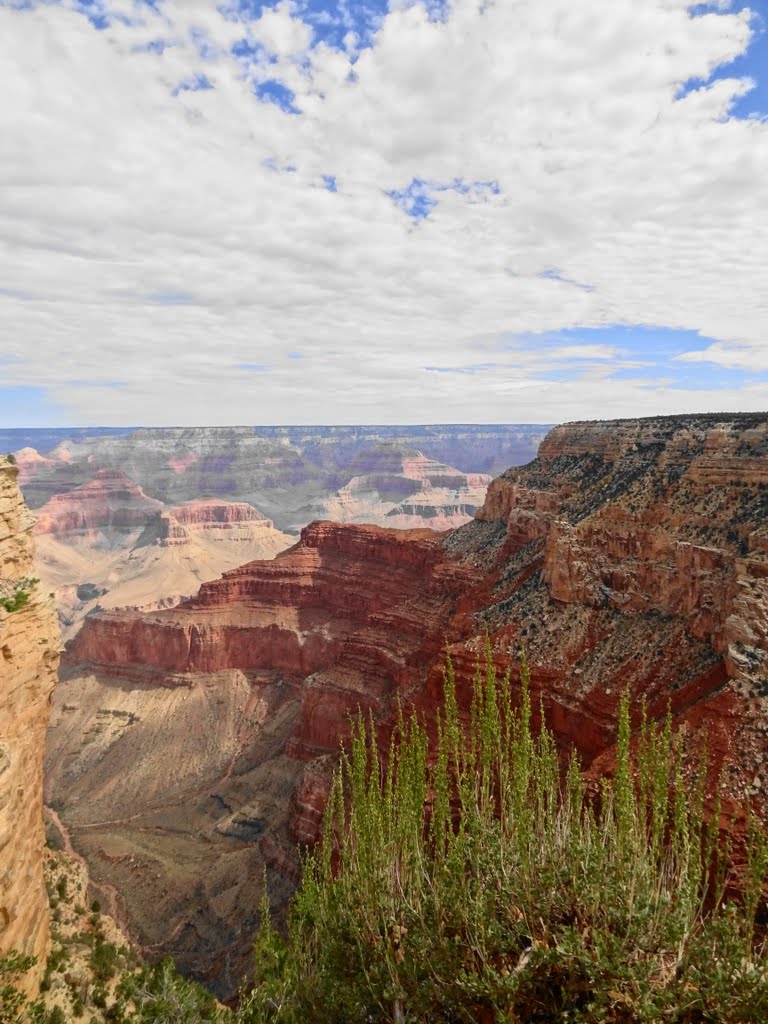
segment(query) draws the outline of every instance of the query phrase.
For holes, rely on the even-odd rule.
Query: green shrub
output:
[[[95,977],[101,982],[107,981],[116,975],[118,963],[118,951],[116,945],[103,941],[98,935],[95,939],[91,956],[91,966]]]
[[[39,579],[30,577],[17,581],[14,586],[14,591],[12,596],[0,598],[0,605],[6,612],[11,613],[18,611],[26,605],[34,587],[39,583]]]
[[[24,992],[17,987],[23,976],[38,962],[35,956],[22,954],[17,950],[13,949],[0,958],[0,1024],[44,1024],[45,1018],[44,1008],[40,1000],[30,1001]]]
[[[127,1021],[131,1024],[201,1024],[205,1022],[221,1022],[233,1020],[230,1012],[220,1007],[211,993],[200,985],[178,975],[171,960],[167,959],[158,964],[142,969],[135,974],[128,974],[123,977],[117,989],[118,1000]],[[116,1014],[112,1019],[121,1019]]]
[[[240,1008],[243,1024],[274,1022],[357,1024],[361,1022],[570,1022],[574,1024],[690,1024],[707,1021],[747,1024],[768,1020],[768,955],[755,930],[768,857],[761,831],[752,827],[740,905],[730,903],[729,852],[704,814],[704,764],[689,783],[668,722],[656,727],[644,721],[631,744],[628,700],[621,701],[616,773],[603,783],[597,798],[589,796],[575,758],[564,773],[552,734],[534,731],[525,664],[520,706],[513,708],[509,676],[498,681],[488,649],[485,674],[477,673],[468,730],[461,729],[451,665],[446,670],[445,705],[434,724],[432,746],[422,723],[400,720],[386,758],[379,757],[373,723],[358,725],[334,783],[326,814],[322,846],[306,862],[302,888],[293,901],[286,941],[274,931],[265,912],[257,945],[257,983]]]

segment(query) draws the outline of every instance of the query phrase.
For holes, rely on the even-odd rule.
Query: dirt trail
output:
[[[111,917],[122,930],[130,936],[125,914],[122,909],[120,894],[117,888],[107,883],[98,883],[93,880],[87,862],[72,844],[71,835],[58,814],[54,809],[46,805],[44,809],[45,818],[53,824],[60,836],[65,853],[83,867],[89,880],[89,886],[96,894],[102,906],[102,910]]]

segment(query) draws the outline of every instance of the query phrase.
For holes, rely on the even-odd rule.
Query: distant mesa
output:
[[[359,453],[345,468],[354,475],[347,483],[327,498],[307,506],[301,510],[303,515],[343,522],[366,522],[379,523],[398,528],[430,527],[439,531],[457,527],[469,521],[477,507],[482,504],[491,477],[477,473],[467,474],[428,457],[417,449],[388,443],[374,446]]]
[[[148,498],[136,484],[114,470],[100,470],[92,481],[50,500],[37,514],[36,531],[41,580],[55,594],[64,638],[70,639],[94,610],[121,607],[146,610],[172,606],[196,592],[200,584],[252,558],[268,558],[292,544],[294,539],[275,529],[271,520],[246,502],[228,502],[220,498],[198,499],[165,509],[160,501]]]
[[[138,484],[119,471],[100,468],[92,479],[69,491],[55,495],[36,512],[35,534],[54,534],[60,537],[75,534],[84,535],[106,530],[127,532],[143,525],[149,515],[162,507],[162,503],[146,495]]]

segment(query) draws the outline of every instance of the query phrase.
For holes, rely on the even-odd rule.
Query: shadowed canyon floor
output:
[[[93,615],[68,649],[49,734],[48,801],[56,808],[97,880],[118,886],[129,926],[146,950],[174,953],[181,966],[231,995],[249,959],[262,865],[267,866],[273,902],[281,904],[298,875],[293,843],[316,837],[331,763],[356,708],[370,709],[386,735],[395,696],[427,714],[439,696],[444,643],[451,649],[464,702],[486,627],[500,667],[511,665],[521,641],[528,647],[533,683],[561,746],[578,750],[584,765],[610,766],[618,700],[624,688],[660,716],[671,702],[676,728],[693,749],[706,739],[715,768],[724,767],[726,806],[746,799],[765,812],[766,780],[763,765],[768,746],[768,549],[764,535],[768,496],[768,418],[759,416],[690,416],[570,425],[551,431],[534,462],[496,479],[474,521],[447,534],[317,522],[305,527],[298,543],[271,561],[250,562],[201,587],[197,596],[172,609],[143,614],[120,612]]]

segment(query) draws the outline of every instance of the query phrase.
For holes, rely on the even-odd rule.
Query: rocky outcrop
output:
[[[454,528],[468,522],[482,503],[491,477],[477,473],[468,474],[423,455],[421,451],[388,443],[382,443],[360,453],[347,467],[352,476],[345,485],[327,498],[309,505],[300,511],[314,518],[327,518],[339,522],[371,522],[402,529],[429,527],[438,531]]]
[[[74,636],[87,616],[96,610],[120,607],[143,610],[171,607],[195,593],[203,581],[212,579],[252,558],[269,558],[292,544],[294,539],[273,528],[273,523],[251,505],[208,498],[153,512],[159,502],[147,507],[141,526],[117,528],[109,523],[129,521],[136,511],[133,490],[113,489],[108,512],[92,530],[37,534],[40,574],[47,589],[54,592],[64,636],[67,640]],[[128,505],[120,512],[121,494],[128,494]]]
[[[103,469],[98,471],[93,479],[70,491],[55,495],[37,511],[35,530],[37,534],[54,534],[60,537],[91,535],[103,531],[129,532],[144,525],[150,515],[161,508],[161,502],[148,497],[136,483],[120,471]]]
[[[148,679],[180,679],[191,673],[269,669],[313,679],[305,688],[302,705],[303,731],[293,750],[336,750],[338,743],[338,721],[359,704],[372,708],[393,684],[407,680],[418,661],[434,656],[434,627],[473,574],[470,567],[446,566],[440,538],[432,531],[389,531],[375,526],[347,526],[319,521],[305,528],[297,545],[268,562],[251,562],[201,587],[197,596],[174,609],[150,615],[104,614],[93,616],[69,648],[67,662],[97,664],[102,673],[133,671]]]
[[[494,483],[479,519],[503,522],[513,550],[546,538],[541,576],[554,600],[571,604],[682,619],[690,636],[710,642],[713,650],[724,655],[729,676],[756,687],[768,678],[768,647],[765,622],[768,611],[768,552],[765,548],[763,523],[768,509],[768,420],[754,417],[686,417],[556,427],[544,442],[533,470],[510,471]]]
[[[429,716],[440,699],[445,645],[456,667],[460,705],[468,708],[475,665],[488,633],[496,663],[517,678],[519,646],[527,647],[534,695],[564,751],[575,749],[585,768],[609,768],[619,699],[627,690],[636,709],[644,700],[652,717],[672,711],[676,729],[693,750],[706,739],[716,769],[723,769],[725,801],[749,801],[765,815],[767,790],[763,765],[768,745],[765,579],[767,491],[758,470],[768,459],[768,417],[705,416],[571,425],[551,431],[537,459],[496,479],[474,521],[447,534],[317,522],[305,527],[297,544],[270,562],[251,562],[201,587],[196,597],[171,610],[148,615],[94,614],[67,652],[67,682],[60,697],[73,711],[56,710],[68,730],[52,743],[51,791],[70,818],[86,813],[69,795],[61,765],[78,771],[77,782],[137,819],[128,826],[111,826],[114,846],[146,851],[148,821],[136,808],[125,741],[106,741],[97,760],[82,742],[87,729],[78,693],[104,708],[119,700],[124,711],[149,698],[163,703],[162,726],[174,743],[205,728],[200,709],[214,702],[248,733],[247,712],[266,672],[275,695],[289,691],[291,714],[276,715],[268,742],[263,721],[209,792],[225,795],[226,806],[204,801],[195,781],[201,769],[177,765],[169,803],[191,831],[215,820],[213,841],[232,843],[249,828],[256,840],[250,852],[289,887],[296,868],[286,854],[291,839],[310,844],[318,833],[333,756],[357,709],[373,715],[386,744],[398,703]],[[107,826],[80,818],[78,837],[92,845]],[[265,811],[256,776],[285,812]],[[175,907],[174,920],[193,921],[199,902]],[[178,950],[179,936],[166,931],[157,941],[162,949]],[[137,821],[144,825],[140,840],[125,838]],[[208,913],[214,896],[202,895]]]
[[[244,502],[229,502],[218,499],[199,499],[165,509],[150,519],[134,544],[134,548],[155,544],[165,547],[188,544],[194,535],[204,534],[213,541],[218,536],[227,541],[237,539],[245,541],[265,540],[272,535],[280,536],[271,521],[254,507]],[[276,551],[283,548],[276,546]]]
[[[31,532],[33,521],[25,506],[17,485],[17,467],[0,458],[0,955],[14,948],[37,957],[37,964],[24,981],[34,994],[45,966],[49,932],[49,906],[43,878],[44,835],[42,809],[45,736],[59,657],[59,633],[52,601],[36,580]]]

